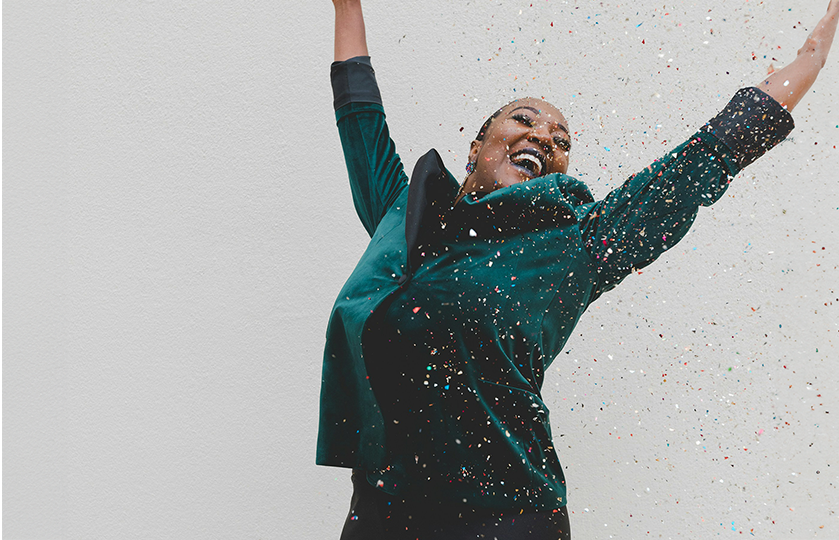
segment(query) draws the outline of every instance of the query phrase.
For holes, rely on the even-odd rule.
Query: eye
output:
[[[534,123],[532,119],[525,115],[521,114],[517,114],[510,117],[517,121],[529,127],[533,127]]]
[[[555,137],[554,141],[557,146],[557,147],[566,152],[570,151],[571,147],[571,146],[570,142],[565,139],[560,137]]]

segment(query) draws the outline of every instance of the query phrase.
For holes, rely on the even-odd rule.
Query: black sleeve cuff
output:
[[[352,102],[367,102],[382,105],[382,101],[369,56],[357,56],[344,61],[333,62],[331,66],[331,78],[334,100],[334,107],[336,111],[341,107]]]
[[[710,133],[726,145],[733,155],[730,157],[740,170],[752,163],[769,150],[784,140],[794,128],[794,121],[789,112],[770,96],[757,88],[753,87],[739,90],[724,109],[704,126],[701,131]]]

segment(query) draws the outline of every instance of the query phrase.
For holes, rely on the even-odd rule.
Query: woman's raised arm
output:
[[[372,236],[380,223],[396,200],[407,188],[408,180],[394,144],[390,137],[381,97],[367,49],[364,25],[360,0],[333,0],[335,11],[335,60],[331,67],[331,76],[337,125],[346,163],[355,208],[367,232]]]
[[[832,0],[827,11],[792,63],[768,77],[759,87],[740,90],[723,110],[686,142],[631,178],[621,187],[612,191],[603,201],[579,208],[582,235],[597,265],[601,280],[596,295],[612,288],[635,268],[643,268],[684,237],[696,216],[699,206],[708,206],[721,198],[731,178],[785,138],[795,126],[790,112],[810,89],[826,62],[839,21],[839,0]]]
[[[827,13],[819,22],[814,30],[807,39],[804,45],[798,52],[796,59],[790,64],[775,72],[759,85],[760,89],[772,97],[790,111],[797,105],[814,83],[820,71],[824,66],[833,41],[839,20],[839,0],[832,0],[829,5]]]
[[[365,30],[361,4],[361,0],[333,0],[335,11],[335,61],[342,61],[359,56],[369,56],[367,47]]]

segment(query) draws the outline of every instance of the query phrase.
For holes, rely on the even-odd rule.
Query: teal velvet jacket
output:
[[[552,440],[549,413],[540,393],[545,371],[562,349],[583,312],[599,296],[679,242],[702,207],[720,199],[734,175],[788,135],[794,126],[790,114],[769,96],[754,88],[739,91],[725,109],[695,134],[596,203],[585,184],[564,174],[551,174],[453,204],[459,185],[434,149],[420,158],[409,182],[389,133],[369,57],[359,57],[331,66],[337,124],[345,156],[355,208],[372,240],[335,301],[328,325],[323,367],[317,464],[365,469],[369,481],[387,493],[405,497],[415,496],[498,509],[551,510],[567,504],[564,477]]]

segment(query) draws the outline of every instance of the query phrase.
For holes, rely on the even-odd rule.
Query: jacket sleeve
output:
[[[791,115],[771,97],[756,88],[748,88],[739,91],[725,108],[687,141],[628,180],[601,201],[581,206],[577,209],[583,241],[597,266],[598,282],[593,299],[614,287],[635,269],[643,268],[682,239],[695,219],[699,206],[708,206],[719,200],[736,174],[787,137],[794,127]]]
[[[331,67],[331,76],[337,125],[347,167],[354,204],[358,215],[368,233],[372,237],[380,221],[401,192],[407,185],[407,177],[393,142],[390,138],[380,95],[369,56],[362,56],[339,62],[334,62]]]

